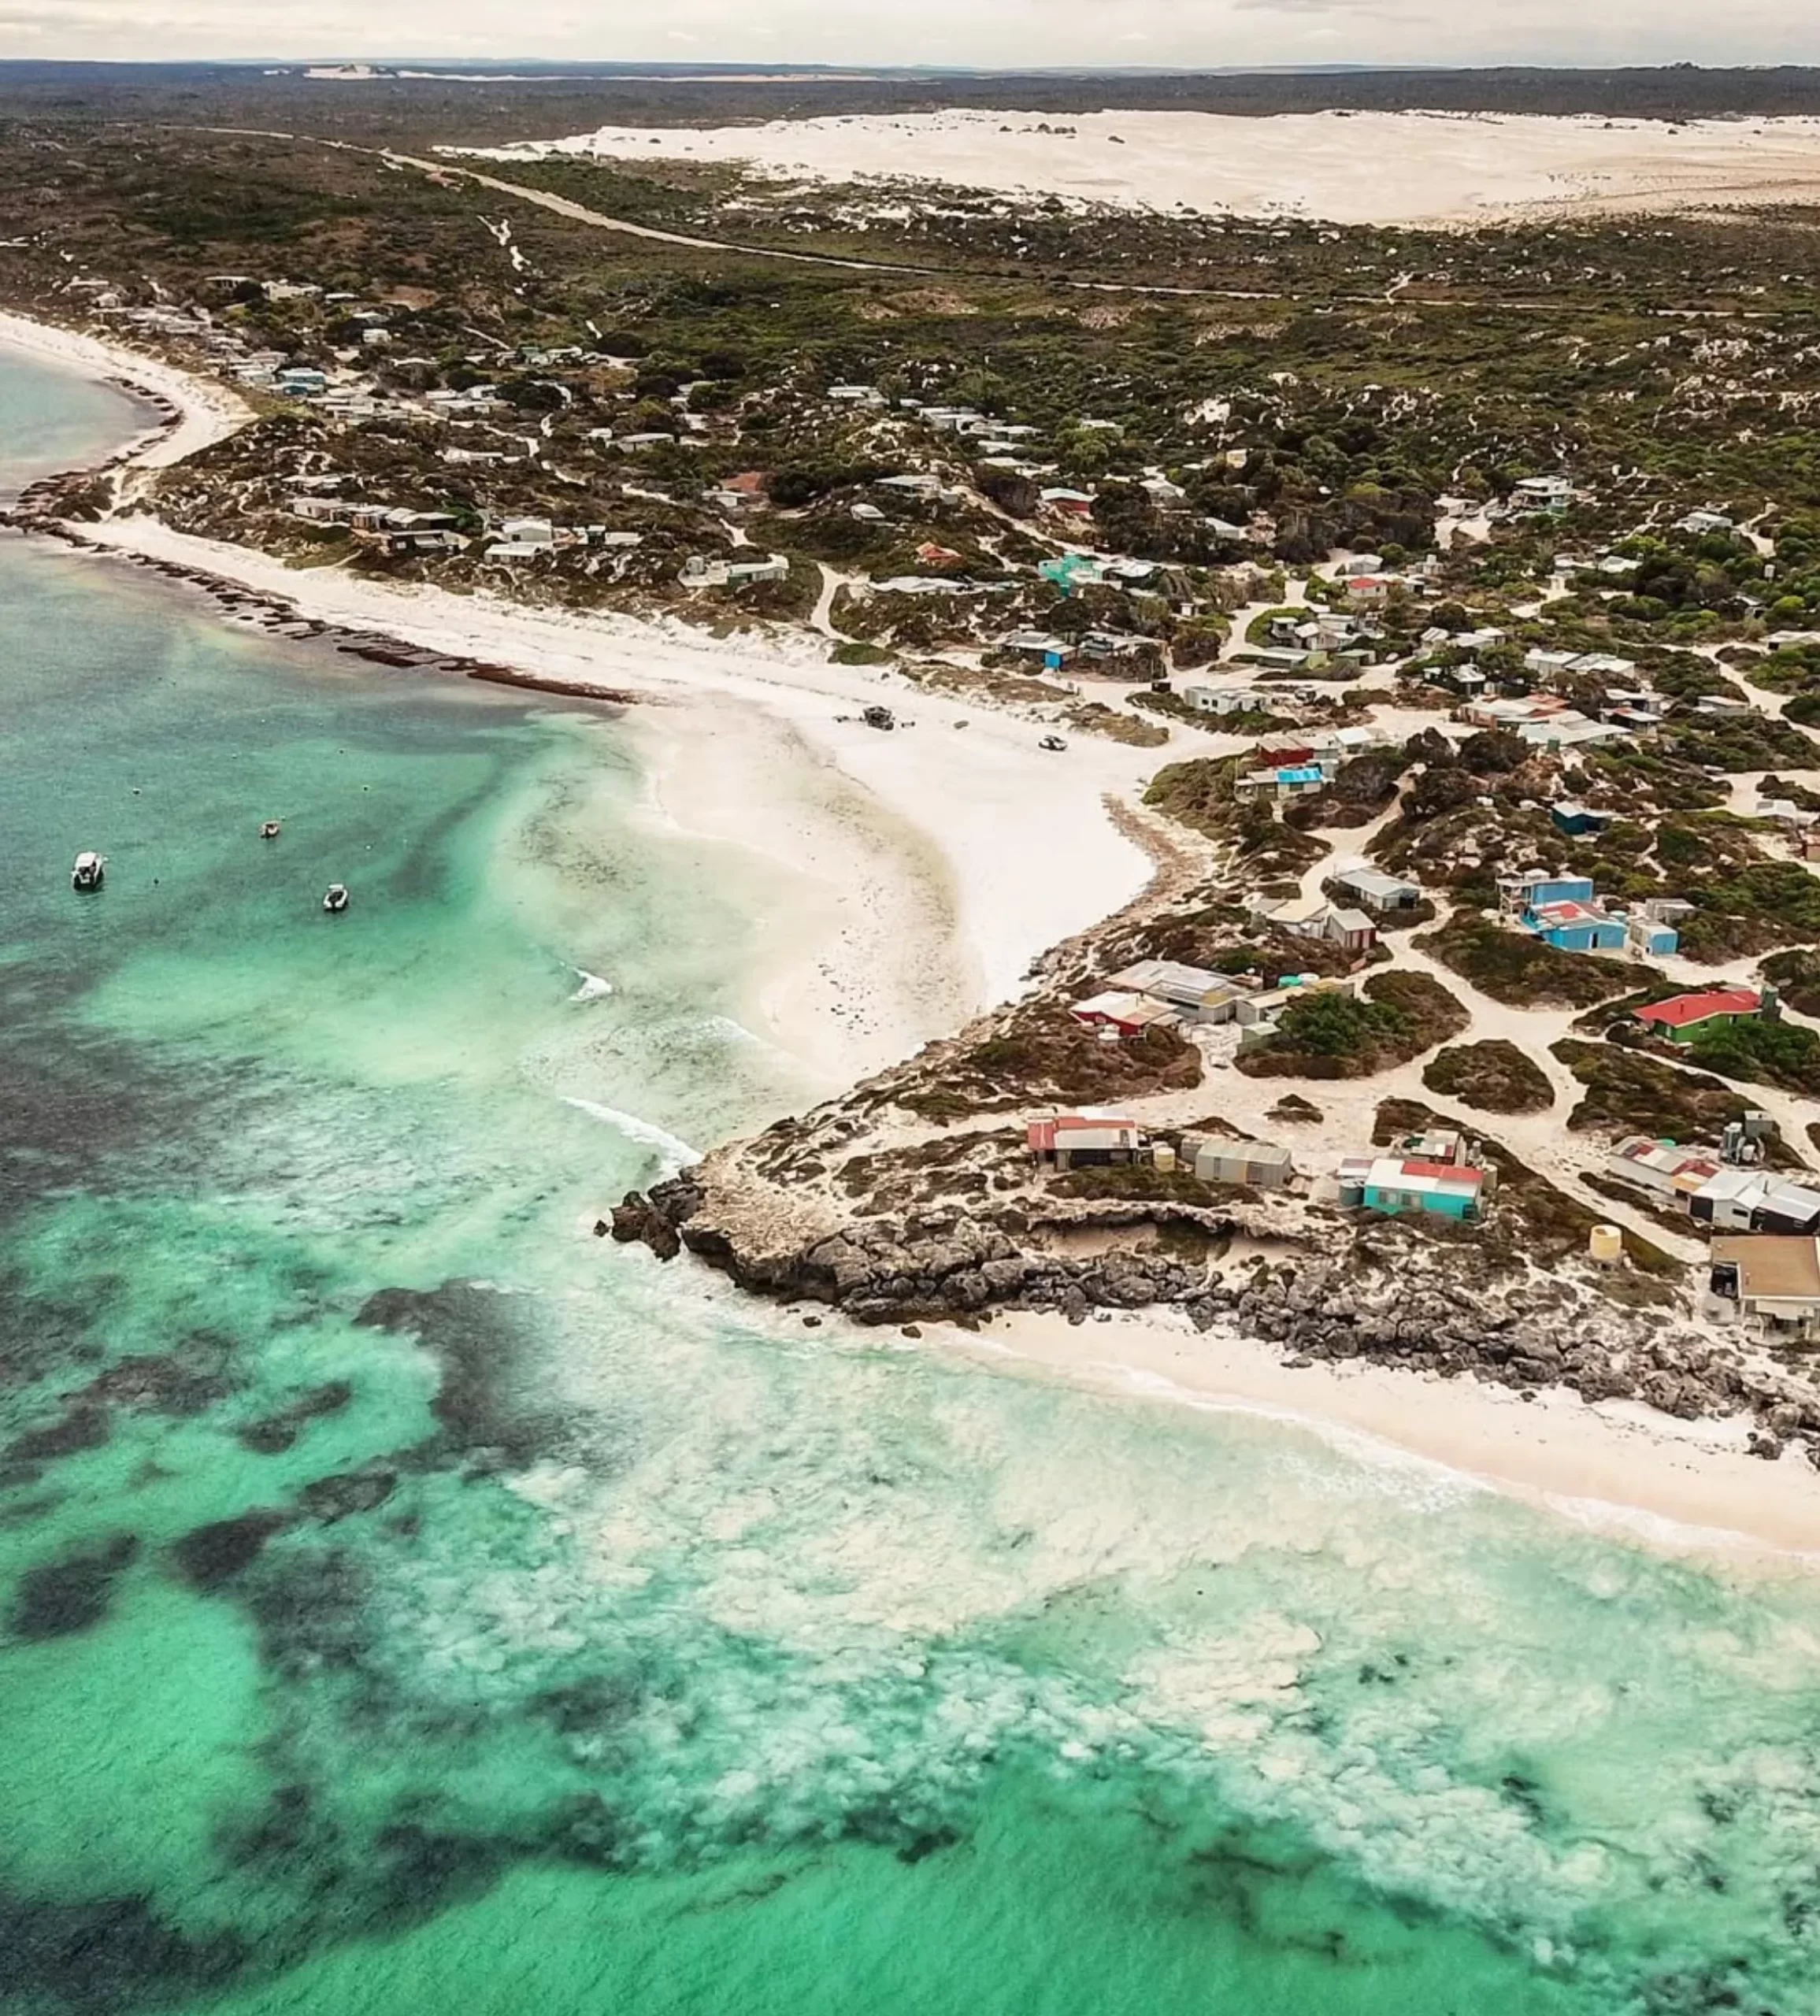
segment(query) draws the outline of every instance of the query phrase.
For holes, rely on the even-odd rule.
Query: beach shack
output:
[[[1235,779],[1233,788],[1236,795],[1242,799],[1269,798],[1277,801],[1319,792],[1330,780],[1330,771],[1317,764],[1303,764],[1250,772]]]
[[[1610,1158],[1611,1172],[1622,1180],[1656,1193],[1684,1209],[1690,1209],[1692,1197],[1722,1173],[1722,1164],[1707,1151],[1692,1150],[1648,1136],[1633,1136],[1622,1142]]]
[[[1529,932],[1559,950],[1580,952],[1621,950],[1625,943],[1626,928],[1623,918],[1610,915],[1598,902],[1593,882],[1588,877],[1552,875],[1540,870],[1502,879],[1499,884],[1500,910],[1515,928]]]
[[[1333,884],[1354,899],[1361,908],[1382,916],[1415,909],[1422,900],[1420,886],[1373,869],[1360,869],[1340,873],[1333,878]]]
[[[1130,991],[1108,991],[1072,1004],[1069,1012],[1077,1021],[1118,1038],[1133,1038],[1153,1026],[1173,1026],[1182,1019],[1180,1011],[1166,1002]]]
[[[1633,956],[1645,958],[1674,955],[1680,947],[1677,920],[1692,914],[1694,905],[1677,899],[1652,899],[1627,914],[1625,920],[1627,947]]]
[[[1634,1017],[1650,1033],[1675,1043],[1691,1043],[1702,1033],[1759,1017],[1764,1010],[1764,998],[1754,990],[1742,988],[1708,990],[1681,995],[1637,1009]]]
[[[1808,1236],[1715,1237],[1711,1243],[1709,1292],[1723,1313],[1759,1321],[1773,1340],[1807,1342],[1820,1336],[1820,1242]]]
[[[1253,914],[1295,936],[1334,945],[1350,953],[1362,955],[1370,951],[1377,941],[1377,928],[1371,917],[1360,910],[1339,905],[1321,895],[1280,900],[1254,896],[1248,905]]]
[[[1511,499],[1513,508],[1520,513],[1559,513],[1565,511],[1574,503],[1575,493],[1570,480],[1562,475],[1552,475],[1521,479],[1514,485]]]
[[[1249,997],[1249,991],[1225,975],[1177,962],[1151,958],[1140,962],[1111,976],[1108,986],[1114,991],[1140,996],[1175,1011],[1183,1019],[1194,1023],[1216,1025],[1232,1021],[1240,1002]]]
[[[1040,660],[1045,671],[1060,671],[1075,662],[1078,655],[1078,647],[1073,642],[1040,632],[1021,631],[1007,635],[999,640],[999,648],[1014,655]]]
[[[1468,1222],[1478,1217],[1485,1191],[1486,1171],[1450,1162],[1434,1162],[1395,1155],[1350,1158],[1341,1162],[1338,1173],[1340,1206],[1346,1208],[1361,1208],[1391,1217],[1410,1213],[1440,1217],[1456,1222]]]
[[[1287,1184],[1295,1174],[1291,1151],[1279,1145],[1228,1139],[1189,1136],[1183,1142],[1184,1158],[1194,1177],[1200,1181],[1264,1188],[1280,1188]]]
[[[1591,809],[1577,802],[1564,801],[1551,806],[1550,819],[1559,831],[1572,838],[1602,833],[1615,820],[1616,813]]]
[[[1729,1168],[1720,1169],[1688,1200],[1690,1217],[1718,1230],[1746,1231],[1769,1235],[1809,1235],[1820,1230],[1820,1191],[1756,1169]]]
[[[1064,1171],[1077,1166],[1107,1166],[1133,1163],[1150,1159],[1150,1148],[1136,1122],[1129,1117],[1103,1109],[1088,1108],[1030,1123],[1026,1130],[1027,1147],[1037,1165]]]

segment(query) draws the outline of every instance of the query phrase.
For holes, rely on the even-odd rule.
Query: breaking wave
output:
[[[672,1174],[699,1158],[699,1152],[679,1137],[656,1124],[604,1104],[576,1095],[565,1095],[563,1102],[613,1128],[633,1143],[652,1151],[661,1160],[665,1174]]]

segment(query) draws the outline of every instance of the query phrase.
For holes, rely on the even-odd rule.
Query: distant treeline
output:
[[[804,68],[774,74],[749,68],[722,78],[665,67],[511,65],[519,80],[486,83],[384,76],[361,83],[307,79],[297,65],[271,73],[254,65],[0,63],[0,118],[221,117],[252,123],[309,117],[311,129],[476,140],[555,136],[610,124],[720,124],[836,113],[906,113],[954,106],[1066,113],[1103,110],[1198,110],[1250,117],[1321,110],[1485,112],[1681,120],[1705,117],[1820,114],[1820,67],[1704,69],[1692,65],[1605,69],[1355,70],[1236,74],[1125,72],[849,73]]]

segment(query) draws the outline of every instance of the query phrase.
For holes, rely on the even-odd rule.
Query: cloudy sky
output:
[[[128,58],[460,56],[638,61],[803,61],[1036,67],[1079,64],[1205,66],[1266,63],[1763,63],[1820,61],[1814,0],[920,0],[914,8],[849,0],[0,0],[0,57]]]

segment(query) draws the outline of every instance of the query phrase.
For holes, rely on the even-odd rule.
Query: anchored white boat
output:
[[[325,912],[336,914],[348,909],[350,894],[345,885],[336,884],[330,886],[323,899],[323,907]]]
[[[104,880],[105,858],[98,853],[85,850],[76,858],[72,874],[72,887],[78,891],[92,891],[102,888]]]
[[[269,820],[262,823],[259,830],[259,836],[263,839],[270,840],[279,837],[281,829],[280,822],[276,820]]]

